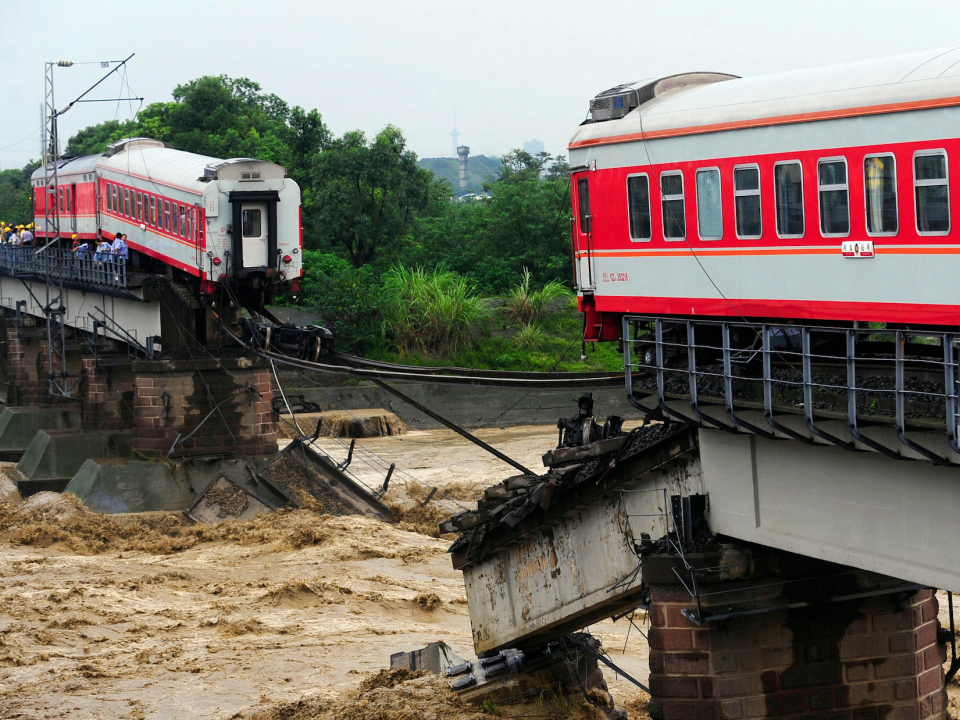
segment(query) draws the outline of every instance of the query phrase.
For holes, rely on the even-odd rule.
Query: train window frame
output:
[[[898,235],[900,227],[899,206],[898,165],[896,155],[891,152],[882,152],[878,153],[868,153],[864,155],[861,165],[863,176],[864,202],[864,210],[865,230],[868,237],[894,237]],[[879,158],[881,157],[888,157],[893,159],[894,163],[893,183],[894,191],[896,214],[896,230],[891,232],[874,232],[870,231],[869,215],[868,208],[868,197],[866,163],[869,158]]]
[[[178,205],[176,202],[172,202],[171,213],[171,234],[175,237],[179,235],[179,222]]]
[[[628,225],[628,232],[631,242],[651,242],[653,235],[651,186],[649,173],[645,172],[633,173],[627,175],[625,184],[627,195]],[[645,178],[647,185],[647,214],[649,229],[649,235],[645,237],[640,236],[634,237],[633,232],[633,226],[631,209],[630,186],[630,179],[639,177]]]
[[[913,194],[915,227],[919,236],[942,236],[949,235],[952,228],[952,217],[950,213],[949,159],[947,151],[942,148],[919,150],[914,152],[911,162],[913,177]],[[947,229],[943,231],[920,231],[920,223],[919,206],[917,200],[917,192],[920,187],[940,186],[946,186]],[[944,160],[945,178],[932,180],[917,180],[916,163],[917,157],[942,156]]]
[[[124,206],[122,212],[123,216],[127,218],[131,218],[130,211],[130,189],[125,187],[123,190],[124,202]]]
[[[577,180],[577,211],[579,223],[579,229],[581,234],[592,235],[592,215],[590,211],[590,191],[588,178],[580,176]],[[586,208],[586,213],[583,212],[585,204]]]
[[[821,237],[826,238],[838,238],[849,237],[851,233],[852,223],[850,204],[850,176],[849,163],[845,156],[820,157],[817,162],[817,197],[818,219]],[[824,231],[822,196],[823,192],[837,192],[842,190],[846,193],[847,215],[847,233],[828,233]],[[846,182],[842,184],[821,184],[820,175],[820,165],[827,163],[837,163],[842,162],[845,167]]]
[[[186,223],[187,217],[186,208],[183,204],[179,205],[180,226],[180,230],[179,234],[181,238],[187,238],[186,229]]]
[[[156,198],[150,194],[149,200],[150,206],[150,216],[149,225],[152,227],[156,227]]]
[[[163,225],[162,229],[166,232],[170,232],[170,203],[168,200],[164,200],[164,218]]]
[[[720,168],[716,166],[697,168],[695,172],[695,182],[698,238],[702,241],[722,241],[724,232],[723,227],[723,204],[722,181],[722,174]],[[701,231],[700,224],[700,198],[698,178],[701,173],[716,173],[717,179],[717,187],[719,195],[720,235],[716,236],[704,236]]]
[[[111,211],[111,200],[112,196],[111,191],[111,186],[109,182],[104,182],[103,185],[102,195],[101,199],[102,203],[102,208],[107,211]]]
[[[137,220],[142,223],[143,220],[143,196],[142,192],[138,191],[137,194]]]
[[[118,184],[113,184],[113,211],[115,214],[119,214],[119,202],[118,198],[120,197],[119,188]]]
[[[659,185],[661,196],[661,216],[662,234],[665,242],[682,242],[686,240],[687,236],[687,231],[685,199],[685,183],[683,170],[677,170],[661,171],[659,179]],[[679,200],[683,211],[683,234],[680,236],[675,236],[667,237],[666,232],[667,228],[666,223],[667,216],[664,203],[669,202],[675,202]],[[680,195],[674,194],[667,195],[663,189],[663,178],[673,176],[679,176],[681,180]]]
[[[801,239],[805,237],[806,226],[804,194],[804,175],[802,162],[798,159],[790,159],[788,160],[776,161],[773,166],[774,203],[775,217],[775,228],[778,239]],[[792,233],[781,233],[780,222],[780,206],[778,189],[777,184],[777,168],[788,165],[797,165],[800,169],[800,213],[802,228],[800,234]]]
[[[758,163],[744,163],[733,166],[731,179],[733,184],[734,204],[735,236],[740,240],[755,240],[762,239],[763,235],[763,212],[762,189],[762,172]],[[739,225],[738,221],[739,217],[736,200],[739,197],[754,196],[758,196],[758,212],[760,224],[760,234],[752,235],[741,234],[739,231]],[[757,185],[756,189],[743,190],[738,190],[736,186],[736,171],[746,169],[752,169],[757,171]]]

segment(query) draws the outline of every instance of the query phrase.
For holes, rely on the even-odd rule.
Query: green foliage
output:
[[[384,316],[384,331],[401,351],[416,350],[441,354],[454,353],[466,346],[476,337],[482,324],[490,315],[486,302],[476,294],[474,286],[454,273],[438,269],[431,271],[420,268],[407,268],[397,265],[384,274],[383,285],[385,299]]]
[[[516,346],[525,350],[533,350],[541,347],[546,343],[547,339],[546,333],[540,328],[534,324],[522,324],[513,339]]]
[[[33,222],[33,212],[31,196],[31,176],[34,170],[41,165],[37,162],[32,162],[20,169],[11,169],[0,172],[0,219],[10,224],[28,224]]]
[[[382,291],[379,282],[371,267],[355,268],[348,262],[333,254],[304,250],[305,274],[301,283],[302,292],[296,297],[295,304],[317,309],[322,322],[336,331],[338,349],[362,354],[379,344],[381,340],[381,322],[380,315]]]
[[[405,148],[405,140],[400,130],[388,125],[369,144],[363,132],[350,132],[330,143],[315,163],[313,192],[316,235],[314,243],[345,249],[355,267],[371,263],[381,249],[394,243],[408,232],[417,217],[428,215],[437,209],[441,196],[447,194],[448,187],[438,185],[431,173],[418,167],[416,155]]]
[[[570,290],[559,283],[552,280],[539,289],[531,286],[532,275],[528,269],[524,267],[521,281],[511,289],[505,299],[504,314],[512,321],[527,325],[538,319],[550,302],[562,298],[572,298],[573,294]]]
[[[497,294],[507,292],[511,285],[520,281],[525,267],[542,283],[557,282],[569,284],[571,280],[569,235],[570,207],[566,160],[542,154],[535,157],[517,149],[503,157],[497,179],[485,186],[491,197],[473,202],[450,202],[443,214],[420,220],[405,251],[411,263],[434,264],[438,263],[467,277],[485,291]]]

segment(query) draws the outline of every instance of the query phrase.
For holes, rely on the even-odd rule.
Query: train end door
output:
[[[590,209],[589,184],[587,173],[580,173],[574,176],[575,194],[577,202],[574,235],[575,266],[577,271],[577,283],[579,291],[586,295],[592,295],[596,289],[592,247],[592,217]]]
[[[268,267],[268,228],[267,207],[266,203],[243,203],[241,210],[242,265],[246,268]]]

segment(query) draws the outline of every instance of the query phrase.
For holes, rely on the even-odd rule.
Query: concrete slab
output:
[[[43,490],[62,490],[88,458],[130,457],[133,451],[133,431],[42,430],[37,432],[17,466],[18,470],[25,479],[18,484],[22,493],[36,492],[34,485],[44,484]]]
[[[36,406],[6,407],[0,414],[0,461],[18,462],[39,430],[70,429],[80,427],[81,418],[79,407],[70,406],[50,407]]]
[[[109,514],[161,511],[181,511],[190,508],[216,477],[224,475],[247,491],[269,498],[276,505],[284,505],[288,502],[274,490],[253,477],[244,461],[218,458],[194,458],[180,462],[155,462],[116,458],[87,460],[66,486],[64,491],[74,494],[92,511]]]

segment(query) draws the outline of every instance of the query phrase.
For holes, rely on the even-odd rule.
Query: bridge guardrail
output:
[[[862,433],[859,422],[892,421],[900,444],[937,465],[958,465],[907,436],[907,426],[930,428],[932,421],[943,420],[950,448],[960,455],[960,336],[944,332],[758,324],[746,322],[694,321],[627,315],[623,317],[625,383],[629,399],[637,387],[656,395],[659,412],[694,426],[749,432],[773,439],[787,437],[814,445],[816,438],[848,450],[869,449],[897,459],[912,459]],[[802,409],[808,436],[779,422],[776,411],[788,406]],[[835,436],[816,424],[825,417],[845,415],[852,442]],[[752,405],[760,409],[760,398],[764,418],[768,427],[760,427],[736,413]],[[666,403],[668,399],[688,399],[692,416],[680,412]],[[722,406],[726,420],[704,413],[707,406]]]
[[[52,247],[44,249],[28,246],[0,245],[0,273],[15,277],[36,277],[58,283],[62,281],[70,283],[122,290],[127,290],[127,260],[111,253],[101,253],[87,250],[79,252]]]

